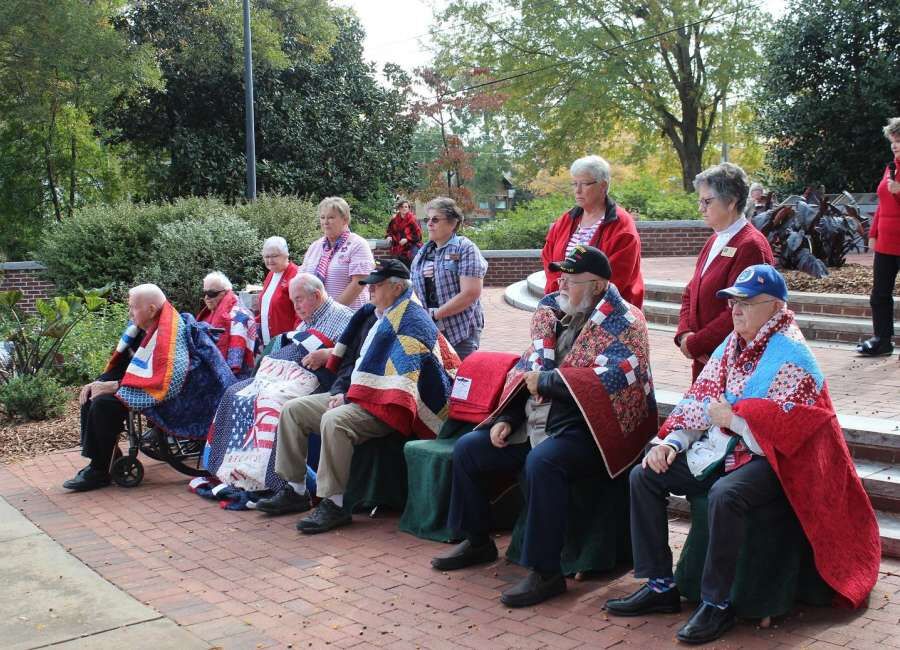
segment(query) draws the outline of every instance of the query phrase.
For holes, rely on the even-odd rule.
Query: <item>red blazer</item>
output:
[[[711,263],[705,274],[700,275],[715,239],[715,234],[709,238],[698,256],[693,277],[683,292],[678,328],[674,339],[677,346],[682,335],[688,332],[695,332],[686,345],[694,358],[692,380],[696,379],[705,364],[697,359],[711,354],[733,329],[731,313],[726,300],[717,298],[716,294],[719,290],[732,286],[738,275],[749,266],[762,263],[774,264],[773,254],[767,239],[750,222],[730,239],[726,248],[737,248],[732,258],[719,255]]]
[[[624,300],[639,308],[643,307],[644,285],[640,268],[640,255],[641,249],[640,238],[633,219],[627,211],[617,205],[611,198],[607,198],[607,209],[603,220],[590,244],[604,252],[609,258],[612,270],[611,282],[615,284]],[[583,212],[582,208],[576,207],[561,215],[551,226],[548,232],[541,256],[546,277],[545,295],[558,290],[558,281],[560,273],[549,269],[549,262],[564,260],[565,251],[572,234],[580,223]]]
[[[900,256],[900,194],[892,194],[887,187],[888,180],[892,178],[892,167],[897,168],[900,164],[900,159],[887,166],[877,189],[878,205],[870,227],[869,238],[876,238],[875,251],[882,254]],[[900,170],[894,174],[894,180],[900,180]]]
[[[270,338],[274,338],[280,334],[291,331],[296,328],[299,321],[289,296],[288,287],[290,280],[297,275],[299,268],[295,263],[289,262],[288,266],[283,273],[278,286],[275,290],[269,305],[268,321]],[[266,276],[261,297],[265,292],[274,274],[270,271]],[[262,319],[261,314],[258,319],[260,335],[262,331]]]

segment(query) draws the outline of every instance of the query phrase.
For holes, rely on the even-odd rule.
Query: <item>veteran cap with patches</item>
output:
[[[396,277],[406,279],[410,279],[410,274],[409,270],[403,263],[398,260],[392,259],[386,259],[384,260],[376,260],[375,269],[366,277],[357,282],[361,285],[368,285],[380,283],[390,277]]]
[[[724,289],[717,292],[716,296],[721,299],[730,298],[746,299],[762,294],[769,295],[782,301],[786,302],[788,297],[788,290],[784,278],[773,266],[766,264],[759,264],[748,267],[740,273],[733,286]]]
[[[596,247],[578,244],[565,259],[559,262],[552,262],[548,265],[551,270],[569,274],[575,274],[585,272],[595,274],[608,280],[611,279],[611,268],[610,263],[606,255]]]

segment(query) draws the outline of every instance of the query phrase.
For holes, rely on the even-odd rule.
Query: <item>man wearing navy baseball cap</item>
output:
[[[708,492],[708,545],[704,552],[684,547],[688,556],[681,569],[687,585],[700,583],[699,593],[683,594],[702,602],[675,637],[686,643],[706,643],[717,639],[735,624],[736,615],[741,615],[742,596],[751,600],[759,595],[732,593],[740,554],[754,555],[761,549],[743,549],[748,513],[773,503],[804,504],[796,513],[813,552],[818,573],[840,598],[856,608],[864,603],[877,578],[880,559],[879,533],[872,506],[856,474],[821,371],[786,303],[789,294],[783,277],[769,264],[746,267],[732,286],[717,292],[717,297],[730,301],[734,330],[714,352],[687,394],[672,411],[643,459],[630,474],[631,526],[635,576],[648,581],[629,597],[607,601],[608,613],[628,617],[681,610],[681,595],[673,577],[666,513],[668,493],[698,496]],[[778,556],[768,558],[772,574],[760,577],[760,583],[772,584],[773,598],[798,586],[781,576]],[[702,562],[700,577],[690,572]]]

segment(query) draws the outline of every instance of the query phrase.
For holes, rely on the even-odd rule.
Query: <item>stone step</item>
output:
[[[879,531],[882,548],[882,557],[900,558],[900,514],[893,512],[887,512],[875,509],[875,513],[879,527]],[[690,520],[690,505],[685,497],[676,495],[670,495],[669,500],[668,513],[673,516]]]

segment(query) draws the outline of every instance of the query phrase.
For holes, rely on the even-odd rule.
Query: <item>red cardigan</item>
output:
[[[888,181],[891,177],[891,165],[888,165],[877,188],[878,205],[870,227],[869,238],[877,238],[875,248],[876,252],[889,255],[900,256],[900,194],[892,194],[887,187]],[[894,179],[900,182],[900,172],[896,172]],[[894,162],[894,167],[900,167],[900,159]]]
[[[624,300],[639,308],[643,307],[644,285],[640,268],[640,255],[641,249],[640,238],[633,219],[627,211],[620,207],[611,199],[607,197],[607,209],[603,220],[590,244],[604,252],[609,258],[612,270],[611,282],[615,284]],[[558,281],[560,273],[549,269],[549,262],[564,260],[565,251],[573,233],[580,224],[583,208],[575,207],[562,215],[552,224],[548,232],[541,256],[546,277],[545,295],[558,290]]]
[[[421,245],[422,237],[422,232],[415,214],[410,211],[405,217],[397,212],[388,224],[386,235],[390,242],[390,254],[406,260],[410,262]],[[400,245],[400,239],[408,239],[405,245]]]
[[[697,359],[711,354],[733,329],[731,313],[726,300],[715,297],[718,291],[733,285],[738,275],[749,266],[762,263],[774,264],[773,254],[767,239],[749,222],[730,239],[725,250],[732,248],[737,249],[733,256],[727,257],[720,254],[711,263],[705,274],[700,275],[715,239],[715,233],[710,237],[698,256],[693,277],[684,290],[675,342],[677,346],[682,335],[688,332],[695,333],[687,342],[688,351],[694,356],[692,381],[696,379],[705,364]]]
[[[291,331],[295,328],[299,321],[290,298],[288,288],[289,282],[297,275],[299,268],[295,263],[289,262],[288,267],[284,270],[278,286],[275,290],[269,304],[268,322],[270,339],[283,333]],[[260,297],[264,294],[273,276],[271,270],[266,277]],[[258,319],[260,335],[262,331],[262,319],[261,314]]]

